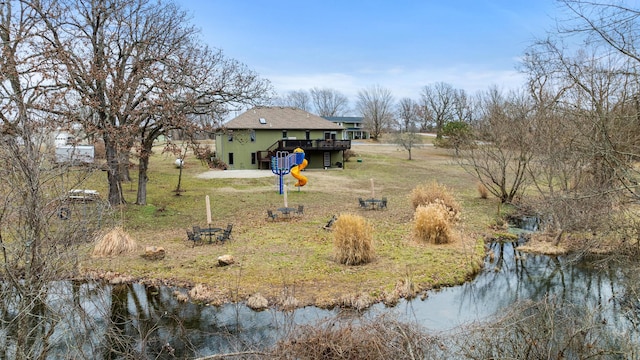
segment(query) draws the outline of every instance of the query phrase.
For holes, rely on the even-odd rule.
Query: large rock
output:
[[[218,257],[218,262],[219,266],[226,266],[231,265],[235,263],[235,260],[233,256],[231,255],[226,254]]]
[[[150,246],[146,246],[145,248],[145,252],[143,256],[145,258],[149,260],[160,260],[164,258],[166,254],[166,250],[162,247]]]

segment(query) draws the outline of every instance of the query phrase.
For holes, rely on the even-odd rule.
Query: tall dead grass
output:
[[[361,360],[414,359],[438,359],[442,355],[439,348],[437,339],[428,335],[417,326],[400,322],[386,317],[379,317],[373,320],[362,319],[358,322],[338,323],[333,321],[312,325],[304,325],[299,327],[286,338],[277,343],[268,356],[272,359],[340,359]]]
[[[334,240],[334,255],[337,262],[347,265],[358,265],[367,263],[373,260],[375,253],[373,245],[373,229],[370,223],[366,219],[361,216],[350,214],[341,214],[335,223],[333,232]]]
[[[134,252],[138,247],[136,241],[129,236],[121,227],[116,227],[100,237],[92,253],[94,257],[107,257],[116,256],[121,254]]]
[[[426,205],[419,205],[414,213],[414,236],[418,241],[435,244],[445,244],[453,242],[453,234],[449,210],[442,202],[436,202]]]
[[[416,186],[411,192],[410,197],[414,210],[421,206],[425,206],[434,203],[441,203],[447,208],[448,214],[452,221],[458,219],[461,208],[460,206],[446,186],[433,181],[433,182]]]
[[[488,191],[487,187],[482,183],[478,182],[477,185],[477,190],[479,195],[481,199],[487,199],[489,194]]]

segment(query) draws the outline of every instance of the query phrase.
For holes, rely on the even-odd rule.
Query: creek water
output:
[[[346,317],[390,314],[401,320],[418,324],[428,331],[447,331],[457,326],[490,319],[519,300],[539,300],[548,297],[585,306],[607,321],[618,331],[638,331],[634,323],[640,316],[640,299],[630,298],[620,279],[625,276],[624,269],[607,267],[603,270],[589,267],[587,262],[575,262],[563,257],[554,257],[521,253],[515,247],[516,243],[491,243],[490,248],[493,256],[487,257],[484,269],[473,280],[461,285],[429,292],[426,297],[402,301],[392,308],[378,303],[360,315],[349,312],[308,307],[288,312],[274,310],[252,311],[243,304],[229,304],[221,307],[205,306],[177,301],[174,292],[183,290],[166,287],[148,288],[139,284],[110,285],[61,283],[57,298],[61,302],[76,300],[82,305],[82,313],[74,313],[55,330],[61,339],[80,323],[92,325],[87,333],[73,332],[79,343],[77,348],[86,353],[116,346],[122,351],[130,349],[146,353],[157,354],[161,348],[169,346],[178,358],[190,358],[259,348],[271,345],[293,328],[293,324],[311,324],[324,320]],[[128,341],[113,341],[113,334],[123,334]]]

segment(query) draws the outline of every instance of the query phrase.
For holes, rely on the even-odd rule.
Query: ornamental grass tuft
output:
[[[93,257],[107,257],[116,256],[121,254],[134,252],[138,248],[136,241],[131,238],[121,227],[115,227],[100,238],[93,251]]]
[[[373,229],[370,223],[364,218],[360,216],[351,214],[341,214],[338,218],[334,225],[333,235],[334,237],[334,252],[335,260],[339,263],[347,265],[359,265],[368,263],[373,260],[375,253],[372,240],[373,234]]]
[[[437,202],[431,204],[419,206],[414,213],[414,236],[417,241],[435,244],[445,244],[453,242],[453,234],[448,209],[443,203]]]
[[[410,197],[414,210],[420,206],[424,206],[435,203],[441,203],[446,207],[449,218],[452,221],[458,221],[460,210],[461,210],[460,206],[446,186],[437,183],[434,181],[427,184],[421,184],[415,187],[411,192]]]

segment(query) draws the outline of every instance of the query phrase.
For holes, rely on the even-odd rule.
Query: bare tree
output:
[[[422,142],[422,138],[417,132],[418,129],[417,124],[419,117],[419,106],[412,98],[402,98],[397,105],[397,121],[399,129],[394,138],[395,143],[408,152],[408,160],[412,160],[412,152],[413,148],[419,146]]]
[[[290,91],[283,99],[283,106],[295,107],[308,112],[312,112],[312,103],[310,94],[306,91],[301,89],[301,90]]]
[[[602,231],[607,232],[620,212],[613,209],[625,209],[620,203],[625,196],[634,200],[638,198],[635,182],[639,179],[633,160],[637,155],[640,133],[636,95],[638,87],[631,65],[613,54],[603,57],[599,51],[588,54],[585,48],[573,56],[552,41],[547,40],[539,43],[525,58],[524,64],[530,76],[529,83],[538,111],[535,141],[536,147],[536,158],[530,165],[531,177],[538,190],[539,202],[531,198],[530,202],[540,213],[545,215],[547,232],[555,233],[555,243],[559,244],[564,233],[588,230],[594,233]],[[623,229],[629,226],[620,224],[615,228]]]
[[[403,132],[399,132],[395,134],[394,138],[394,142],[402,148],[408,152],[408,160],[412,160],[412,150],[421,146],[422,144],[422,136],[414,131],[407,131]]]
[[[473,103],[467,94],[465,90],[461,89],[457,89],[455,92],[455,99],[453,113],[454,114],[453,121],[457,121],[467,123],[471,123],[473,120]]]
[[[258,105],[268,97],[270,84],[241,63],[225,57],[220,50],[213,51],[194,44],[192,48],[184,49],[185,56],[169,70],[164,80],[173,85],[173,91],[164,91],[156,97],[153,103],[155,109],[141,118],[138,127],[138,137],[140,141],[140,147],[137,152],[139,156],[139,169],[137,199],[136,203],[142,205],[146,204],[146,189],[148,165],[154,142],[158,137],[174,129],[181,129],[186,134],[190,135],[202,130],[190,119],[194,116],[204,117],[214,120],[213,127],[217,128],[221,120],[231,108],[242,105]],[[205,127],[204,131],[213,131],[212,127]],[[180,74],[176,79],[175,74]]]
[[[533,156],[533,145],[531,129],[533,122],[533,109],[531,100],[523,93],[513,92],[506,97],[495,87],[479,95],[482,116],[474,130],[476,145],[461,149],[458,159],[461,165],[476,177],[490,192],[504,203],[511,203],[523,190],[527,176],[527,166]]]
[[[310,91],[312,101],[317,115],[323,117],[330,117],[341,116],[349,112],[349,105],[348,98],[338,91],[330,88],[312,88]]]
[[[537,42],[531,47],[524,58],[523,69],[527,75],[530,92],[536,103],[535,150],[536,156],[529,165],[530,176],[539,196],[527,199],[528,204],[544,216],[546,230],[555,235],[555,244],[559,243],[565,233],[587,231],[595,237],[614,239],[624,239],[620,242],[638,246],[637,236],[629,234],[637,232],[637,217],[627,204],[639,200],[638,181],[640,177],[635,165],[639,152],[640,131],[638,97],[638,31],[640,27],[640,11],[624,2],[561,0],[560,3],[568,16],[560,20],[561,28],[548,38]],[[635,242],[624,240],[636,238]]]
[[[440,82],[424,87],[421,94],[422,102],[423,119],[434,122],[437,139],[442,137],[441,131],[446,122],[456,120],[455,116],[457,108],[457,104],[459,94],[457,90],[453,88],[450,84]]]
[[[76,0],[62,0],[39,8],[40,16],[47,25],[49,48],[61,72],[60,83],[72,90],[81,103],[92,110],[93,117],[81,120],[86,130],[103,138],[106,150],[110,204],[123,204],[120,171],[121,154],[127,154],[137,140],[142,140],[140,158],[146,162],[151,142],[166,130],[185,126],[187,114],[205,114],[221,110],[224,103],[241,102],[267,91],[269,85],[239,63],[224,59],[220,51],[211,51],[196,44],[196,31],[189,23],[186,13],[169,1],[131,0],[117,1]],[[145,203],[145,191],[146,175],[142,175],[139,185],[138,203]],[[51,15],[65,13],[64,17]]]
[[[54,164],[51,134],[56,127],[63,124],[63,118],[39,110],[51,106],[67,94],[55,81],[55,68],[50,67],[48,47],[43,41],[43,26],[32,7],[25,1],[2,1],[0,5],[0,85],[0,218],[0,280],[0,311],[3,320],[0,324],[0,357],[15,359],[42,359],[56,357],[74,357],[53,348],[76,340],[57,335],[65,332],[57,327],[66,314],[83,314],[82,308],[75,303],[52,304],[52,299],[56,297],[57,281],[76,276],[80,246],[99,229],[100,224],[82,217],[78,207],[86,206],[100,212],[105,208],[94,208],[94,204],[75,204],[67,195],[71,188],[83,188],[83,183],[90,174],[91,167],[69,169],[69,164]],[[75,342],[68,347],[78,347]]]
[[[382,133],[388,129],[393,119],[393,97],[390,90],[377,85],[375,85],[358,92],[357,110],[362,114],[365,127],[368,128],[373,139],[378,139]]]
[[[412,98],[405,98],[400,99],[397,105],[397,118],[400,131],[417,131],[417,123],[419,119],[419,106]]]

